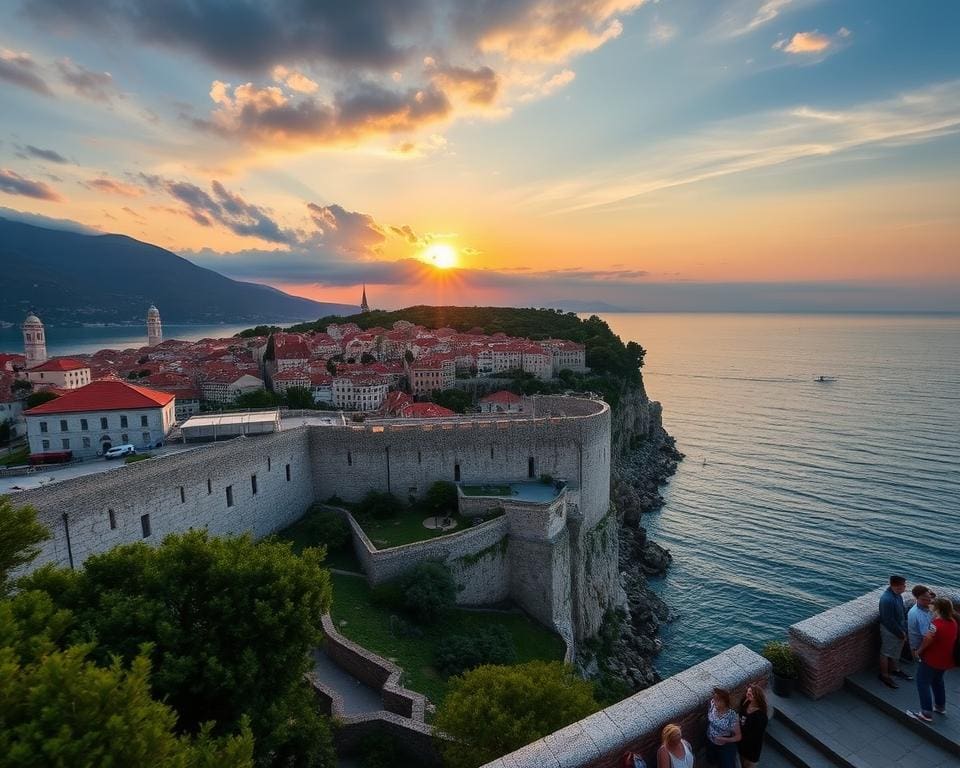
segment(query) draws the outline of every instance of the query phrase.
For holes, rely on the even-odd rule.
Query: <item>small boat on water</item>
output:
[[[820,375],[813,380],[819,383],[825,383],[834,382],[838,379],[833,376]]]

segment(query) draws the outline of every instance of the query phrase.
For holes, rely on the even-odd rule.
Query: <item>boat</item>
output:
[[[825,383],[834,382],[838,379],[833,376],[820,375],[813,380],[819,383]]]

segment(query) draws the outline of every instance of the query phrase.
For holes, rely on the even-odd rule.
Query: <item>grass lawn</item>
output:
[[[460,487],[462,492],[466,496],[512,496],[512,489],[507,485],[465,485]]]
[[[29,455],[29,446],[24,446],[9,453],[9,456],[5,453],[0,456],[0,465],[5,466],[18,466],[27,464]]]
[[[279,539],[292,542],[294,552],[298,554],[306,547],[317,546],[322,544],[308,534],[305,519],[301,519],[287,528],[275,534]],[[362,569],[353,552],[352,544],[348,542],[346,546],[336,551],[328,551],[325,564],[329,567],[358,573],[362,573]]]
[[[437,705],[446,694],[446,680],[433,666],[433,652],[442,637],[454,634],[471,634],[481,628],[496,625],[504,626],[515,642],[519,663],[534,660],[563,660],[565,648],[562,639],[521,613],[503,613],[454,610],[448,618],[433,626],[424,628],[423,637],[396,637],[391,630],[391,610],[372,603],[370,588],[365,579],[332,574],[334,592],[332,618],[339,631],[345,636],[377,654],[394,661],[404,670],[404,682],[410,688],[427,696]]]
[[[356,518],[364,531],[378,549],[382,549],[434,538],[449,533],[458,532],[470,527],[470,520],[462,517],[458,514],[449,515],[457,524],[456,528],[448,530],[428,529],[422,524],[428,515],[418,510],[407,510],[394,517],[384,519]]]

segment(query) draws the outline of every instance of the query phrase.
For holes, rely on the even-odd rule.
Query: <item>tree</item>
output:
[[[9,578],[12,571],[33,561],[40,551],[39,544],[49,538],[50,534],[47,528],[38,522],[36,510],[29,506],[15,507],[9,498],[0,496],[0,597],[8,593],[10,587]]]
[[[436,516],[447,516],[455,513],[458,508],[458,492],[455,484],[448,481],[435,481],[429,488],[424,498],[424,504],[429,511]]]
[[[15,379],[11,386],[14,396],[19,396],[26,392],[33,390],[33,385],[29,380],[23,379]]]
[[[472,406],[472,397],[468,392],[458,389],[449,389],[445,390],[433,390],[431,396],[431,400],[435,403],[459,413],[464,413],[468,407]]]
[[[326,368],[328,372],[331,376],[335,376],[337,372],[337,362],[333,358],[329,358],[326,363]]]
[[[365,365],[368,365],[377,361],[377,358],[373,355],[367,352],[363,352],[361,356],[360,362]]]
[[[444,742],[441,747],[445,764],[451,768],[475,768],[557,730],[596,711],[597,707],[590,683],[577,677],[571,667],[558,662],[535,661],[513,667],[483,666],[451,679],[447,696],[439,706],[433,723],[436,729],[452,736],[453,742]]]
[[[404,359],[407,364],[414,362],[415,356],[412,350],[408,349],[404,351]]]
[[[450,569],[442,562],[437,560],[427,560],[418,564],[401,579],[401,589],[404,595],[405,607],[416,619],[424,623],[433,623],[452,609],[455,603],[457,588]]]
[[[395,517],[404,510],[404,505],[396,496],[389,492],[369,491],[357,505],[357,513],[362,516],[383,519]]]
[[[329,726],[309,703],[309,692],[302,679],[310,664],[308,652],[320,639],[320,617],[329,608],[331,597],[329,574],[322,567],[322,550],[307,548],[298,558],[287,543],[271,540],[255,543],[249,536],[212,538],[203,530],[167,537],[157,549],[141,543],[122,546],[87,559],[81,572],[44,568],[19,583],[19,587],[40,590],[76,617],[70,636],[71,642],[97,641],[90,658],[104,667],[116,656],[130,664],[147,644],[154,671],[150,678],[154,695],[176,709],[180,731],[199,734],[203,722],[216,721],[211,735],[235,734],[247,719],[255,739],[255,761],[262,766],[324,766],[334,764]]]
[[[68,610],[57,609],[47,594],[29,591],[0,602],[0,740],[0,768],[60,765],[95,768],[105,765],[126,766],[146,765],[176,768],[252,767],[253,740],[248,727],[243,724],[239,735],[214,740],[210,735],[211,725],[204,726],[196,738],[175,734],[176,712],[150,696],[150,663],[144,654],[136,656],[127,670],[114,658],[104,668],[87,659],[90,645],[59,647],[74,618]]]
[[[59,396],[50,390],[39,390],[29,395],[26,400],[26,405],[27,409],[36,407],[52,400],[56,399]]]
[[[510,635],[504,627],[495,625],[480,630],[470,635],[454,635],[446,636],[441,639],[436,652],[436,665],[441,672],[448,676],[460,675],[464,672],[482,665],[507,665],[515,663],[517,659],[516,648]]]
[[[242,408],[270,408],[275,407],[281,404],[281,399],[273,392],[268,391],[264,389],[258,389],[239,395],[236,399],[236,406]]]
[[[12,419],[4,419],[0,424],[0,444],[5,445],[9,443],[11,439],[12,427]]]
[[[308,410],[315,409],[315,405],[312,391],[304,387],[291,387],[286,390],[285,396],[287,404],[291,409]]]

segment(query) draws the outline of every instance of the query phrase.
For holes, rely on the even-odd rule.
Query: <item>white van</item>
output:
[[[120,458],[137,453],[135,447],[131,444],[122,444],[124,445],[113,446],[104,453],[104,457],[107,459]]]

